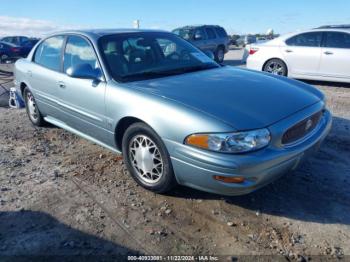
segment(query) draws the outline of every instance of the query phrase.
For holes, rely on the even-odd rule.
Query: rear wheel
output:
[[[277,75],[286,76],[287,76],[288,72],[287,71],[287,67],[285,63],[282,60],[278,59],[270,59],[265,65],[263,69],[263,71],[273,74]]]
[[[5,54],[4,54],[0,56],[0,63],[4,63],[8,61],[9,57]]]
[[[31,91],[26,87],[23,92],[26,107],[26,111],[29,118],[32,123],[36,126],[43,126],[45,122],[38,108],[34,97]]]
[[[143,123],[135,123],[128,128],[123,136],[122,147],[124,162],[127,168],[136,182],[146,189],[159,193],[164,193],[172,189],[177,183],[174,174],[170,158],[166,148],[162,140],[150,127]]]

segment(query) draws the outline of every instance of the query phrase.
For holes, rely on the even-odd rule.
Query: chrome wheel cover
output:
[[[29,116],[32,120],[32,121],[36,122],[38,119],[38,112],[35,101],[33,96],[29,91],[26,96],[28,110]]]
[[[265,71],[271,73],[271,74],[280,75],[284,75],[284,69],[282,64],[281,66],[281,63],[276,62],[272,62],[267,64],[266,69]]]
[[[143,181],[149,184],[154,184],[158,182],[161,178],[163,174],[164,168],[163,160],[159,150],[155,143],[148,137],[144,135],[136,135],[130,140],[129,147],[129,156],[131,164],[138,177]]]

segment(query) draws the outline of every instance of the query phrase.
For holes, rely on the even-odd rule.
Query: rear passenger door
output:
[[[103,142],[107,141],[106,131],[105,106],[105,99],[106,83],[102,74],[99,79],[87,79],[68,76],[67,72],[80,65],[87,65],[102,73],[102,70],[93,47],[89,40],[82,36],[76,35],[68,35],[63,57],[63,73],[59,81],[62,94],[63,106],[66,117],[65,116],[65,121],[68,125],[81,132],[97,139]]]
[[[327,76],[341,78],[350,78],[350,34],[343,32],[324,32],[324,40],[322,46],[322,51],[320,68],[320,72],[323,76]]]
[[[61,94],[59,86],[59,81],[61,74],[61,59],[62,49],[65,37],[63,36],[54,36],[43,41],[36,49],[31,66],[26,73],[29,87],[33,93],[40,110],[43,115],[49,115],[57,118],[61,118]]]
[[[304,75],[319,75],[319,69],[321,57],[321,50],[322,32],[309,32],[297,35],[290,38],[285,41],[286,45],[281,47],[281,51],[284,58],[286,62],[288,67],[289,73],[293,74]]]
[[[215,32],[213,28],[207,27],[205,29],[208,39],[207,49],[215,53],[217,46],[217,37]]]

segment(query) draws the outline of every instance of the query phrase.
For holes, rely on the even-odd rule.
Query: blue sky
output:
[[[165,0],[161,1],[153,0],[136,0],[132,1],[106,0],[37,0],[33,1],[23,0],[13,0],[9,1],[1,1],[0,8],[0,30],[8,30],[12,26],[11,30],[32,30],[33,34],[37,32],[72,27],[91,27],[95,28],[132,27],[132,20],[140,19],[141,28],[156,28],[168,30],[187,24],[219,24],[225,27],[229,33],[252,33],[265,32],[272,27],[276,33],[285,33],[297,30],[306,29],[325,24],[350,23],[350,0],[295,0],[291,1],[273,0],[268,1],[256,0],[243,1],[225,0]]]

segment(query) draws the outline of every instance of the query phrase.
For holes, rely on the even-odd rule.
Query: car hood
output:
[[[156,95],[172,100],[210,115],[232,126],[237,130],[246,130],[266,127],[321,100],[323,96],[321,92],[310,86],[297,81],[242,69],[226,66],[220,68],[149,80],[140,81],[129,83],[135,88],[141,89],[145,92],[150,92]]]

